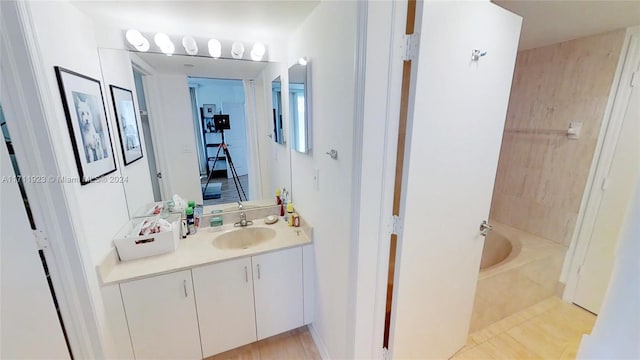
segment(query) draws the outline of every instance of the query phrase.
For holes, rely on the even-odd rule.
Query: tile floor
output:
[[[596,319],[595,315],[575,305],[567,303],[556,297],[551,297],[469,335],[467,345],[451,358],[454,359],[575,359],[582,335],[590,333]],[[305,359],[319,360],[321,357],[306,326],[249,345],[207,358],[206,360],[260,360]]]
[[[589,334],[596,320],[595,315],[575,305],[567,303],[556,297],[551,297],[471,334],[468,339],[467,345],[451,358],[454,359],[575,359],[578,348],[583,334]]]
[[[297,359],[320,360],[321,357],[309,332],[308,328],[305,326],[300,328],[235,349],[204,359],[207,360],[274,360]]]

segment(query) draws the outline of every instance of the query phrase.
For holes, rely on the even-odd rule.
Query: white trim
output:
[[[594,226],[597,219],[599,207],[603,197],[602,182],[609,173],[622,124],[631,93],[631,80],[636,69],[631,68],[640,59],[640,26],[628,28],[619,59],[614,79],[601,128],[588,179],[583,196],[579,213],[580,215],[574,230],[571,243],[565,259],[561,281],[566,277],[566,286],[563,295],[563,299],[570,302],[574,300],[579,277],[579,268],[584,263]]]
[[[312,324],[307,325],[307,326],[314,342],[317,349],[320,354],[320,355],[323,360],[327,360],[331,359],[329,355],[328,349],[323,341],[321,337],[315,328],[316,327]]]
[[[60,174],[46,114],[56,113],[56,109],[50,96],[52,87],[44,68],[28,2],[8,2],[2,2],[2,45],[4,72],[2,79],[3,104],[15,117],[6,119],[11,133],[22,175],[53,175]],[[79,242],[69,204],[75,201],[64,189],[62,184],[53,182],[34,184],[27,182],[25,187],[37,228],[45,232],[50,240],[50,246],[44,250],[68,338],[75,358],[104,358],[103,340],[96,311],[86,265],[91,262],[82,255],[88,252],[86,245]],[[19,121],[15,119],[29,119],[29,121]]]
[[[159,97],[158,95],[155,76],[159,74],[154,68],[136,54],[129,52],[133,69],[134,68],[144,75],[143,77],[144,95],[147,107],[147,115],[149,119],[149,125],[151,132],[151,138],[153,142],[154,157],[156,164],[156,171],[163,173],[163,177],[158,180],[162,199],[170,199],[173,195],[170,190],[170,178],[167,174],[168,165],[165,160],[169,158],[165,152],[166,146],[165,139],[161,134],[161,130],[159,122],[153,120],[158,118],[157,114],[161,111],[161,105],[158,101]]]
[[[363,174],[359,187],[351,190],[359,195],[352,211],[352,218],[357,231],[353,235],[358,244],[352,250],[352,264],[358,267],[351,270],[357,280],[352,287],[351,298],[355,300],[354,317],[354,358],[383,358],[382,348],[384,331],[392,206],[393,202],[402,80],[404,33],[408,2],[403,1],[369,3],[367,11],[367,57],[366,70],[366,75],[364,91],[357,94],[356,98],[364,97],[364,126],[359,135],[362,139],[360,149],[368,149],[362,155],[362,161],[354,164],[354,173]]]
[[[352,142],[352,169],[351,192],[351,219],[354,219],[350,228],[350,248],[349,275],[350,291],[348,303],[350,313],[355,317],[358,307],[357,288],[358,283],[359,251],[360,241],[359,237],[360,231],[359,223],[354,220],[360,218],[362,176],[363,142],[363,134],[365,107],[365,101],[364,96],[365,92],[367,41],[368,2],[359,1],[357,7],[356,44],[354,94],[354,116]],[[348,348],[347,353],[353,356],[356,346],[355,340],[356,336],[355,321],[350,321],[348,325],[347,332],[348,339],[347,343]]]

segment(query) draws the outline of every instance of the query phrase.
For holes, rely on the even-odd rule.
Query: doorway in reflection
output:
[[[246,200],[248,195],[248,167],[249,157],[245,108],[245,91],[243,82],[239,80],[215,79],[190,77],[188,81],[191,99],[193,122],[201,183],[203,194],[204,205],[212,205]],[[214,116],[223,114],[229,116],[229,129],[221,129],[216,126]]]

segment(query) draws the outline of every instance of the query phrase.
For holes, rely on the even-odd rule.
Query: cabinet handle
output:
[[[187,280],[184,280],[183,283],[184,295],[186,299],[188,297],[187,288]]]
[[[248,270],[247,266],[244,266],[245,278],[245,282],[249,283],[248,282]]]
[[[261,277],[260,270],[260,266],[261,265],[257,264],[257,276],[259,280]]]

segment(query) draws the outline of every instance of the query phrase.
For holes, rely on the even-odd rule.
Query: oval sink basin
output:
[[[261,244],[274,238],[276,234],[276,231],[270,228],[262,227],[247,227],[229,231],[222,234],[215,238],[212,244],[215,247],[219,249],[246,249]]]

